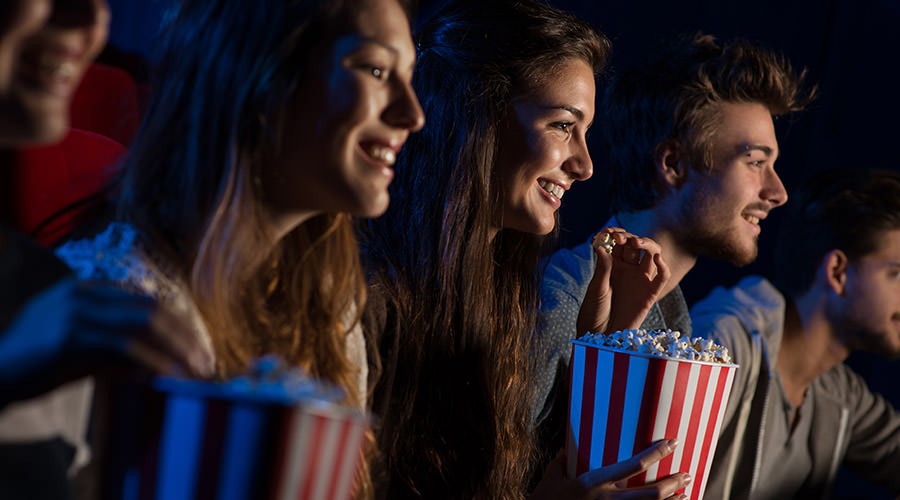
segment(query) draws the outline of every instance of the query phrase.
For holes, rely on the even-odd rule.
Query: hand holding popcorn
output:
[[[594,273],[581,306],[577,322],[577,333],[613,331],[619,329],[636,328],[641,324],[652,306],[658,299],[670,276],[669,268],[662,259],[660,246],[651,239],[639,237],[619,228],[606,228],[595,236],[593,243],[597,261]]]

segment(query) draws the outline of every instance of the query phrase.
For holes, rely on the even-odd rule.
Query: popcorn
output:
[[[593,333],[586,334],[577,340],[591,344],[667,358],[716,363],[729,364],[733,362],[727,348],[717,344],[712,339],[682,337],[680,331],[664,330],[633,329],[615,332],[611,334]]]
[[[358,408],[344,405],[342,392],[336,387],[314,378],[274,357],[266,357],[254,364],[247,375],[220,382],[158,377],[151,384],[123,385],[115,398],[107,456],[104,498],[256,498],[265,493],[265,498],[308,500],[352,498],[356,473],[362,460],[370,417]]]
[[[687,472],[694,479],[687,487],[674,493],[683,493],[693,500],[702,500],[736,371],[740,368],[732,362],[727,350],[708,339],[683,337],[681,332],[637,329],[621,331],[609,335],[588,334],[572,342],[572,353],[566,450],[567,476],[573,479],[588,471],[627,460],[662,439],[676,439],[680,444],[673,452],[627,480],[627,486],[635,487],[655,482],[678,472]]]

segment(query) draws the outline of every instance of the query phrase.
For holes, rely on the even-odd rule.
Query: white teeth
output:
[[[564,196],[565,190],[562,186],[543,180],[539,180],[538,182],[541,188],[548,192],[560,200]]]
[[[368,147],[366,152],[372,157],[390,166],[394,164],[396,160],[396,154],[392,149],[376,145],[372,145]]]
[[[74,62],[66,60],[60,60],[49,55],[46,55],[40,58],[40,66],[41,70],[47,73],[52,77],[58,79],[67,79],[72,77],[76,72],[76,65]]]
[[[757,224],[758,225],[760,220],[759,217],[754,216],[750,215],[744,215],[743,217],[749,222],[753,224]]]

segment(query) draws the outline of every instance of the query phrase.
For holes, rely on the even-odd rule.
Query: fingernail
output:
[[[683,483],[684,485],[688,485],[691,483],[692,479],[690,475],[686,474],[685,473],[683,479]]]
[[[670,439],[669,441],[668,439],[667,447],[668,447],[670,451],[674,451],[677,447],[679,443],[677,439]]]

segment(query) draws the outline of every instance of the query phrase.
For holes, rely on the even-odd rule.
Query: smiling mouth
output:
[[[558,199],[560,199],[565,195],[565,190],[562,186],[543,180],[538,179],[538,183],[541,188]]]
[[[375,144],[369,144],[362,147],[363,151],[370,157],[375,160],[388,166],[393,166],[396,160],[396,152],[390,148]]]
[[[37,66],[41,72],[45,77],[54,79],[60,81],[64,81],[71,78],[76,74],[77,66],[74,62],[62,58],[54,57],[53,55],[45,54],[40,59]]]
[[[742,218],[750,223],[755,225],[759,225],[760,219],[761,218],[752,215],[746,214],[741,216],[743,217]]]

